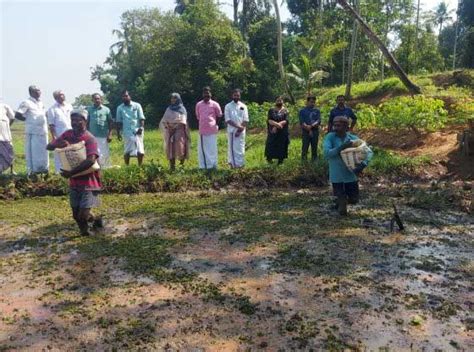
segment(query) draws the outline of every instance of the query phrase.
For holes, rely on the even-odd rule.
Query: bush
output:
[[[357,125],[359,129],[367,129],[372,128],[377,126],[377,119],[379,116],[379,112],[377,107],[372,105],[362,103],[357,105]]]
[[[376,119],[378,127],[382,128],[405,129],[434,131],[445,126],[448,114],[444,107],[444,102],[438,99],[428,98],[422,95],[418,95],[413,97],[406,96],[394,98],[380,105],[380,117]]]
[[[473,119],[474,117],[474,100],[469,98],[465,98],[458,101],[454,104],[451,106],[453,114],[454,119],[453,122],[456,123],[462,124],[466,123],[469,119]]]
[[[135,165],[109,169],[102,171],[103,193],[125,193],[129,194],[145,192],[176,192],[217,189],[228,187],[241,189],[254,188],[317,187],[327,184],[328,176],[328,168],[327,161],[321,158],[315,163],[303,164],[298,160],[289,160],[280,166],[263,164],[250,168],[232,170],[228,169],[213,170],[208,172],[197,169],[182,169],[172,172],[155,163],[144,164],[141,168]],[[34,181],[25,175],[1,175],[0,180],[0,199],[17,199],[25,197],[53,195],[59,196],[68,194],[68,181],[57,175]],[[426,158],[415,158],[407,157],[376,148],[374,152],[374,157],[367,170],[368,175],[375,177],[405,176],[411,178],[416,177],[416,169],[430,161]]]
[[[378,106],[378,107],[366,104],[358,104],[356,111],[358,118],[358,127],[362,129],[373,128],[403,130],[410,129],[416,131],[422,130],[433,131],[444,127],[448,120],[448,113],[444,108],[444,104],[443,100],[426,97],[422,95],[418,95],[413,97],[404,96],[394,98]]]

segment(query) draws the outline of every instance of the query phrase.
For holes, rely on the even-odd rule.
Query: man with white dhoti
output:
[[[222,111],[219,104],[215,101],[211,99],[212,95],[211,91],[209,87],[205,87],[203,90],[203,99],[196,104],[195,111],[199,126],[198,151],[199,168],[204,169],[213,169],[217,168],[218,158],[217,141],[217,137],[219,129],[218,125],[218,121],[222,116]]]
[[[30,97],[21,103],[15,114],[15,118],[22,121],[25,121],[25,153],[27,172],[29,174],[49,173],[49,154],[46,148],[48,141],[48,131],[46,115],[44,106],[40,99],[41,91],[37,86],[30,86],[29,91]]]
[[[51,135],[52,140],[54,140],[61,135],[66,131],[71,129],[71,120],[70,115],[73,109],[71,104],[66,102],[64,91],[58,90],[53,93],[53,97],[56,102],[50,107],[46,113],[46,115]],[[55,173],[60,174],[61,164],[58,155],[55,155],[54,161],[55,165]]]
[[[9,168],[11,173],[13,173],[13,164],[14,154],[10,126],[14,121],[14,113],[12,109],[6,104],[0,103],[0,173],[4,171]]]
[[[123,103],[117,108],[116,120],[119,139],[121,138],[120,132],[123,128],[124,146],[124,161],[126,165],[129,165],[130,157],[137,157],[138,165],[141,166],[143,162],[144,154],[144,144],[143,140],[145,116],[144,116],[142,107],[139,103],[132,101],[129,92],[126,90],[122,92],[122,99]]]
[[[98,161],[102,169],[110,167],[110,153],[109,144],[112,140],[113,121],[110,109],[102,104],[102,98],[100,94],[96,93],[92,95],[93,105],[87,108],[88,115],[87,128],[97,140],[99,153]]]
[[[249,121],[247,106],[240,101],[241,95],[241,91],[238,89],[234,89],[232,96],[232,101],[226,105],[224,114],[227,125],[228,153],[228,162],[231,168],[242,168],[245,164],[245,149],[246,127]]]

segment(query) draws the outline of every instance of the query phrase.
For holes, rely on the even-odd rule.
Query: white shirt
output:
[[[51,106],[46,113],[48,125],[54,125],[54,130],[57,137],[59,137],[63,133],[71,128],[71,120],[70,115],[73,108],[71,104],[64,102],[62,105],[57,102]]]
[[[13,111],[8,105],[0,103],[0,141],[5,142],[11,142],[12,138],[11,136],[10,123],[14,119],[14,115]]]
[[[32,134],[42,135],[47,134],[48,130],[47,127],[47,123],[44,106],[42,102],[31,97],[21,103],[17,111],[22,114],[25,118],[25,133]]]
[[[240,125],[244,122],[249,122],[248,110],[246,105],[240,101],[236,102],[232,101],[226,105],[224,114],[226,123],[231,120],[239,125]],[[237,128],[227,123],[227,130],[229,133],[233,133],[237,131]]]

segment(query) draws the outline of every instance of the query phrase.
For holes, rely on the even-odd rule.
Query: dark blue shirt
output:
[[[345,108],[341,109],[337,106],[330,111],[329,120],[329,124],[332,125],[333,123],[334,118],[338,116],[344,116],[351,119],[354,124],[356,123],[357,119],[357,118],[352,109],[348,107],[343,107]]]
[[[306,107],[299,111],[299,120],[301,125],[304,123],[308,125],[311,125],[317,122],[321,122],[320,110],[316,108],[312,108]]]

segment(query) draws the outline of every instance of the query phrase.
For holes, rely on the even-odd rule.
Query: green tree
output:
[[[455,39],[455,24],[451,25],[451,24],[445,26],[440,33],[438,37],[439,45],[439,50],[443,58],[445,63],[445,67],[449,67],[452,63],[453,57]]]
[[[88,93],[84,94],[80,94],[79,96],[75,97],[74,101],[72,104],[74,108],[79,108],[88,106],[92,105],[92,99],[91,94],[86,94]]]
[[[98,79],[102,90],[107,96],[113,109],[120,103],[120,89],[127,88],[134,99],[142,103],[148,118],[147,123],[157,123],[169,102],[169,94],[175,91],[181,94],[191,116],[194,111],[193,106],[200,97],[202,86],[211,85],[218,100],[225,102],[228,98],[231,88],[238,86],[246,90],[250,84],[255,68],[252,59],[246,56],[247,47],[239,32],[232,23],[219,9],[215,1],[209,0],[195,0],[187,3],[181,15],[170,13],[163,13],[157,9],[144,9],[128,11],[122,15],[120,32],[127,34],[127,50],[119,51],[113,48],[105,64],[93,69],[93,78]]]
[[[358,21],[361,26],[361,28],[373,43],[374,42],[389,62],[392,68],[396,73],[405,86],[413,93],[420,93],[420,88],[411,81],[406,74],[395,58],[390,52],[384,43],[380,39],[372,30],[364,20],[360,17],[359,13],[350,6],[347,1],[343,0],[336,0],[352,17]]]
[[[458,12],[459,20],[458,47],[460,52],[460,63],[463,67],[474,68],[474,1],[470,0],[461,0],[459,4]]]
[[[434,12],[434,19],[435,23],[439,25],[438,33],[441,33],[444,24],[445,24],[451,20],[452,20],[452,16],[453,10],[449,10],[447,3],[443,1],[439,3]]]
[[[303,88],[303,92],[307,95],[311,93],[315,85],[316,84],[322,82],[323,79],[328,76],[328,73],[322,70],[318,70],[313,67],[310,57],[308,55],[302,54],[300,58],[301,63],[300,67],[294,64],[295,63],[291,64],[292,72],[287,73],[288,77],[294,79],[299,86]]]

